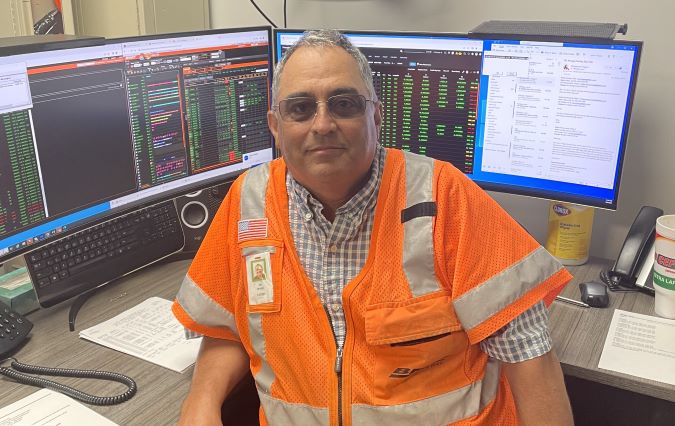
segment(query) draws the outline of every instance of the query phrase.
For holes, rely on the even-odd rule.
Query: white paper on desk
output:
[[[675,385],[675,321],[658,317],[645,315],[624,311],[616,309],[613,316],[598,367],[674,385]]]
[[[171,302],[162,298],[152,297],[111,319],[79,332],[80,337],[159,365],[181,373],[195,362],[202,338],[186,339],[183,326],[176,320],[171,311]]]
[[[52,426],[82,425],[95,426],[115,426],[116,424],[73,399],[63,394],[46,389],[42,389],[25,398],[0,409],[0,425],[29,425]]]

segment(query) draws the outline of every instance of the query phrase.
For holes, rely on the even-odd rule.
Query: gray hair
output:
[[[289,48],[275,67],[272,86],[272,98],[273,104],[277,102],[280,80],[286,64],[295,51],[301,47],[339,47],[345,50],[348,54],[354,58],[357,63],[361,76],[368,90],[372,100],[377,100],[377,95],[374,87],[371,69],[367,59],[359,49],[353,45],[345,35],[336,30],[323,29],[325,30],[313,30],[305,31],[299,40]]]

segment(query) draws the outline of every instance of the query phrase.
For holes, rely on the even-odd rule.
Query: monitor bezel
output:
[[[188,194],[192,194],[211,187],[230,184],[241,174],[247,170],[245,169],[191,183],[181,187],[167,190],[158,194],[150,195],[138,201],[134,201],[105,211],[69,225],[66,231],[43,238],[45,239],[0,255],[0,265],[9,260],[27,254],[48,244],[83,230],[111,220],[118,216]],[[44,44],[29,44],[7,50],[12,55],[38,53],[45,51],[52,51],[74,49],[93,46],[98,47],[126,42],[185,37],[234,33],[253,31],[267,31],[269,44],[268,55],[268,86],[271,92],[272,75],[274,66],[273,59],[273,38],[271,26],[251,26],[236,28],[214,29],[195,31],[106,39],[104,44],[99,42],[103,39],[95,38],[89,40],[95,40],[95,44],[85,44],[80,40],[55,42],[52,48],[44,49]],[[47,224],[52,220],[57,220],[64,215],[55,217],[27,227],[17,232],[4,237],[7,238],[36,226]],[[273,138],[270,133],[270,146],[272,150],[272,158],[276,158],[276,150]],[[268,98],[268,108],[271,101],[271,94]],[[0,55],[5,56],[11,55],[1,55],[4,51],[0,50]]]
[[[588,197],[550,190],[544,191],[539,189],[471,179],[484,190],[496,192],[526,196],[533,198],[584,205],[609,210],[617,209],[626,150],[628,140],[634,100],[636,92],[643,45],[643,41],[637,40],[622,40],[586,37],[550,36],[546,35],[538,36],[507,34],[432,32],[373,30],[337,30],[349,36],[354,35],[366,35],[438,37],[462,38],[480,41],[500,40],[562,43],[604,45],[627,45],[636,47],[633,67],[626,108],[626,115],[622,130],[622,136],[617,164],[615,183],[613,189],[614,196],[612,202],[608,203],[595,197]],[[280,29],[276,28],[273,30],[274,50],[274,62],[276,66],[280,59],[278,48],[280,35],[302,33],[308,30],[289,28]]]
[[[70,49],[84,47],[101,46],[105,45],[105,38],[94,36],[85,36],[81,37],[77,36],[70,36],[59,34],[50,34],[48,35],[22,36],[0,39],[0,56],[8,56],[51,51],[55,50]]]
[[[454,32],[437,32],[421,31],[423,32],[414,31],[364,30],[336,29],[341,33],[347,35],[370,35],[375,36],[379,35],[408,36],[431,37],[445,37],[470,40],[468,33]],[[277,54],[277,34],[290,34],[301,33],[312,30],[310,29],[278,28],[275,28],[271,31],[273,32],[274,48],[274,64],[276,65],[280,59]]]
[[[620,148],[615,176],[616,181],[613,189],[614,197],[611,203],[603,202],[597,198],[587,197],[552,191],[544,193],[540,190],[519,186],[513,186],[477,180],[473,181],[482,188],[495,192],[519,195],[546,200],[569,203],[593,207],[612,211],[617,209],[626,150],[629,134],[630,123],[632,116],[633,105],[636,92],[643,45],[643,41],[637,40],[622,40],[588,37],[546,36],[542,36],[472,33],[469,38],[489,41],[493,40],[560,43],[598,45],[623,45],[636,47],[631,79],[628,89],[628,97],[626,107],[626,115],[622,129],[622,138],[620,142]]]

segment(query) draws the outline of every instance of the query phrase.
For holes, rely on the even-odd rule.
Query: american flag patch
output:
[[[257,219],[240,220],[238,223],[238,241],[242,241],[247,240],[258,238],[266,238],[268,230],[268,218],[259,218]]]

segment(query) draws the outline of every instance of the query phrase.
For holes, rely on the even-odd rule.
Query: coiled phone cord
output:
[[[5,367],[0,367],[0,374],[10,378],[20,383],[47,388],[67,395],[73,398],[89,404],[102,406],[119,404],[128,400],[136,394],[137,390],[137,386],[134,380],[127,376],[118,373],[106,371],[54,368],[38,366],[20,363],[15,358],[8,358],[12,360],[11,364],[11,368]],[[127,390],[119,395],[102,397],[88,394],[71,387],[40,377],[32,376],[24,373],[65,377],[88,378],[119,382],[127,386]]]

